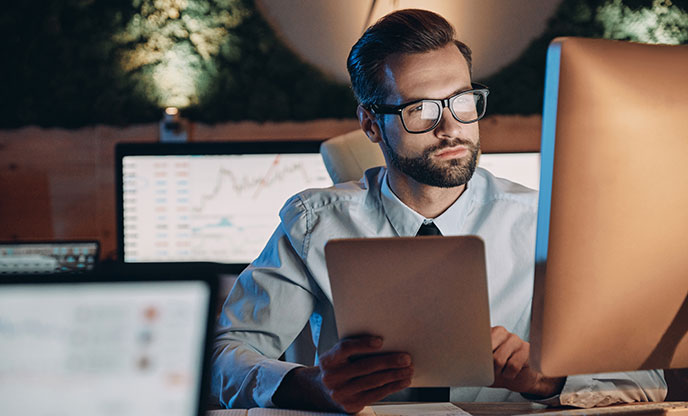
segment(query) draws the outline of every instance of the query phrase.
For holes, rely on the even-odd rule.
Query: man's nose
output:
[[[461,123],[454,118],[449,108],[445,106],[442,111],[440,122],[435,129],[435,135],[441,138],[449,138],[460,137],[463,127],[462,123]]]

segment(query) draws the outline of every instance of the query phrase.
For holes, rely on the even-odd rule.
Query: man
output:
[[[403,352],[379,354],[385,340],[372,336],[338,340],[324,255],[324,243],[333,238],[405,236],[436,232],[446,235],[478,234],[485,240],[492,329],[495,382],[492,388],[458,388],[451,391],[451,401],[496,401],[538,399],[551,403],[590,406],[637,400],[663,400],[667,390],[660,371],[548,379],[528,367],[528,339],[533,270],[536,211],[536,192],[497,177],[475,166],[480,146],[478,121],[484,114],[487,89],[471,83],[471,49],[454,38],[454,30],[446,20],[430,11],[404,10],[389,14],[367,30],[352,49],[347,62],[353,88],[360,105],[356,111],[362,128],[371,141],[380,144],[389,168],[371,168],[360,182],[342,184],[327,190],[307,190],[291,198],[280,212],[281,223],[259,257],[242,273],[224,305],[214,350],[213,391],[223,405],[230,407],[275,406],[355,412],[409,386],[413,373],[413,357]],[[276,360],[309,320],[317,351],[316,367],[305,367]]]

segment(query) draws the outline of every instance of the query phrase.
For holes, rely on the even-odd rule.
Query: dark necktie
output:
[[[440,231],[434,223],[435,222],[430,222],[426,223],[423,223],[420,227],[416,235],[417,236],[435,236],[439,235],[440,236],[442,235]]]
[[[407,400],[422,402],[448,402],[450,399],[449,387],[425,387],[423,388],[410,388],[409,391],[410,396]],[[441,232],[433,222],[423,223],[415,236],[442,236]]]

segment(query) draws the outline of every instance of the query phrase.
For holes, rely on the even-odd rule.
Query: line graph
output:
[[[124,213],[126,238],[128,225],[137,231],[136,241],[132,241],[131,250],[125,249],[125,261],[214,261],[226,263],[248,263],[258,255],[279,222],[279,210],[289,197],[306,188],[332,186],[331,182],[319,154],[247,154],[243,155],[167,156],[169,163],[162,164],[153,157],[140,158],[130,165],[131,188],[136,188],[137,184],[148,184],[146,190],[129,189]],[[137,222],[126,221],[128,208]],[[178,178],[179,180],[156,181],[155,178]],[[164,233],[160,232],[161,222],[164,222]]]
[[[217,174],[215,183],[210,192],[201,196],[199,205],[193,208],[197,212],[202,212],[207,201],[217,198],[225,190],[232,192],[238,197],[246,197],[248,193],[252,191],[250,198],[255,200],[264,192],[270,192],[272,187],[282,184],[302,184],[303,186],[329,184],[321,169],[316,170],[309,173],[308,166],[301,160],[291,160],[287,157],[285,162],[284,155],[275,155],[265,174],[259,177],[259,171],[253,172],[249,171],[237,172],[237,168],[229,168],[221,166]],[[297,188],[288,185],[289,190]]]

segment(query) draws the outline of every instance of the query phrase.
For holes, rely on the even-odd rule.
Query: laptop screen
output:
[[[0,243],[0,274],[37,273],[51,273],[80,272],[92,270],[98,260],[99,246],[98,241],[51,241],[49,242],[14,242]]]
[[[0,414],[101,415],[189,416],[198,414],[203,363],[211,290],[205,281],[170,281],[142,282],[123,282],[20,284],[5,285],[0,292],[0,375]]]
[[[118,157],[121,170],[120,207],[120,258],[127,263],[150,262],[205,261],[243,265],[249,263],[258,256],[279,223],[279,210],[290,196],[307,188],[326,187],[332,184],[318,150],[319,143],[191,143],[178,145],[156,144],[118,145]]]

